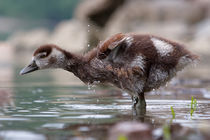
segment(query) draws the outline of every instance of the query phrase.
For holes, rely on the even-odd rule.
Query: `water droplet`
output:
[[[86,45],[89,47],[90,47],[90,44]]]
[[[38,93],[42,93],[44,91],[42,89],[38,88],[37,91]]]
[[[81,127],[77,130],[82,131],[84,132],[89,131],[89,128],[84,126],[82,127]]]
[[[36,90],[32,90],[32,94],[36,94],[37,93]]]
[[[86,85],[88,86],[88,90],[90,90],[92,85],[89,83]]]
[[[94,88],[93,93],[95,93],[96,92]]]
[[[88,26],[89,27],[90,27],[89,23]]]
[[[99,84],[101,82],[99,81],[94,81],[93,84]]]

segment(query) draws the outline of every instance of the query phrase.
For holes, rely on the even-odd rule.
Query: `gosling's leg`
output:
[[[141,93],[135,96],[132,96],[133,105],[132,109],[133,107],[133,115],[137,116],[142,117],[145,115],[146,111],[146,103],[144,95],[144,93]]]
[[[144,93],[140,93],[140,94],[132,96],[133,106],[133,108],[137,108],[135,109],[140,108],[145,108],[146,107],[146,103],[144,95]]]

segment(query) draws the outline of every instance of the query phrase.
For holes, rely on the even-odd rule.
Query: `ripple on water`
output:
[[[32,102],[20,102],[20,104],[32,104]]]
[[[205,89],[201,89],[201,93],[202,93],[204,98],[210,99],[210,92],[209,91]]]
[[[112,115],[101,115],[95,114],[97,115],[85,115],[73,116],[63,117],[61,118],[68,119],[86,119],[90,118],[93,119],[91,118],[99,119],[112,118]]]
[[[59,114],[59,112],[54,112],[48,111],[44,111],[39,113],[46,114]]]
[[[0,121],[26,121],[30,119],[26,118],[18,118],[12,117],[10,118],[0,118]]]
[[[45,136],[40,134],[32,133],[34,132],[24,131],[18,131],[8,130],[6,131],[0,131],[0,138],[7,140],[46,140]]]
[[[39,103],[44,103],[48,101],[49,100],[36,100],[32,102]]]
[[[16,112],[23,113],[27,113],[31,111],[27,110],[19,110]]]
[[[64,123],[47,123],[41,126],[44,128],[48,128],[55,129],[63,129],[65,125]]]
[[[59,115],[45,114],[47,115],[43,114],[38,114],[28,115],[16,114],[12,116],[21,117],[28,117],[32,118],[30,117],[34,118],[32,117],[37,118],[35,117],[39,118],[46,117],[51,117],[49,118],[54,117],[59,117]]]
[[[95,104],[96,105],[92,104],[91,105],[89,104],[90,105],[82,104],[73,104],[75,105],[69,104],[65,104],[67,105],[59,105],[62,107],[66,107],[66,109],[70,110],[74,109],[81,110],[122,110],[120,109],[125,110],[129,110],[131,109],[131,105],[116,105],[118,106],[114,105],[109,105]]]

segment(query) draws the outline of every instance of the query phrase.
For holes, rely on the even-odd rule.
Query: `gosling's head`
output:
[[[63,50],[55,45],[51,44],[49,44],[41,46],[34,52],[31,63],[20,71],[21,76],[22,75],[25,74],[38,70],[52,68],[61,68],[64,63],[65,57],[64,50]]]

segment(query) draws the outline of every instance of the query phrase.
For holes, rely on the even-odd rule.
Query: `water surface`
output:
[[[151,124],[153,128],[157,128],[161,126],[166,122],[170,121],[172,117],[170,108],[173,106],[176,116],[172,123],[178,123],[184,126],[191,127],[195,127],[201,123],[210,122],[210,81],[206,80],[175,80],[166,87],[160,89],[146,94],[147,104],[147,111],[145,116],[139,118],[132,115],[131,100],[128,94],[111,87],[95,87],[91,89],[84,85],[76,86],[65,82],[61,83],[51,82],[56,80],[46,71],[45,71],[23,77],[17,75],[13,80],[1,81],[0,90],[0,138],[5,139],[64,139],[73,138],[100,139],[106,139],[108,132],[112,125],[118,122],[135,120],[145,122]],[[198,106],[193,116],[190,116],[190,111],[191,95],[198,100]]]

